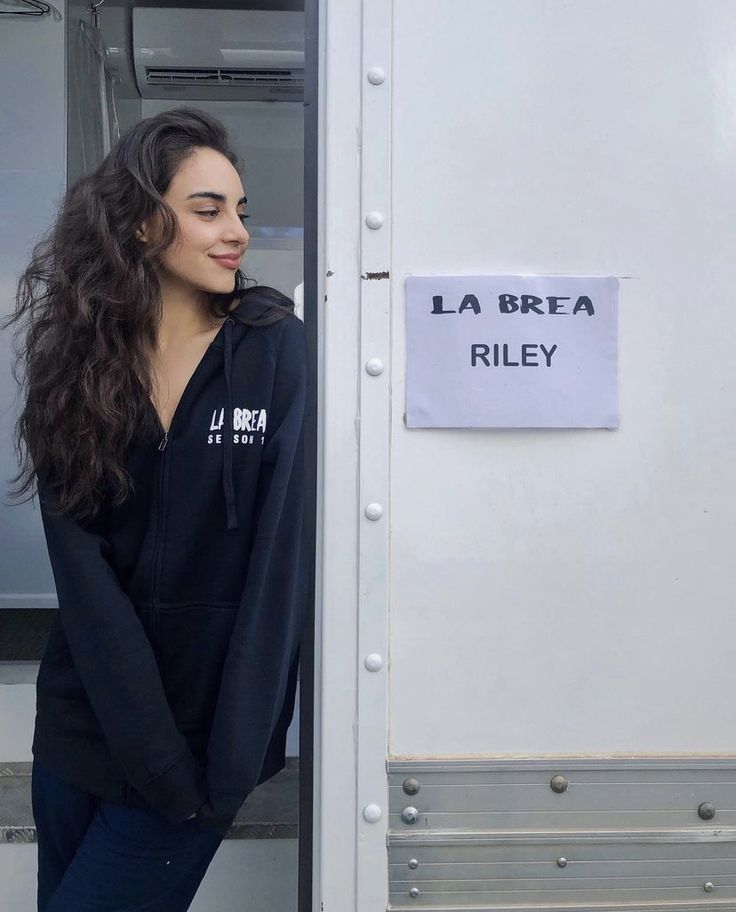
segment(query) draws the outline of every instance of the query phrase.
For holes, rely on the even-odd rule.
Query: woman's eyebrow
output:
[[[198,198],[210,198],[222,203],[226,203],[226,196],[222,194],[212,191],[200,191],[188,195],[185,199]],[[236,205],[243,203],[247,203],[247,197],[243,196],[237,203]]]

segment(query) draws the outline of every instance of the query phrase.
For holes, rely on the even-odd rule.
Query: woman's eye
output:
[[[198,214],[207,215],[215,215],[219,213],[219,210],[213,210],[207,210],[199,211]],[[250,218],[250,214],[243,214],[239,215],[240,220],[244,220]]]

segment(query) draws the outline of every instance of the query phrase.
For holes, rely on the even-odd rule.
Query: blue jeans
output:
[[[195,818],[174,825],[152,809],[131,807],[102,800],[58,779],[34,759],[31,784],[32,808],[37,831],[38,849],[37,912],[186,912],[222,840],[218,834],[201,825]]]

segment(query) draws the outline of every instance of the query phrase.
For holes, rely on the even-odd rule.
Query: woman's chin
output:
[[[202,282],[198,284],[199,290],[215,294],[227,294],[235,291],[235,273],[230,277],[225,277],[225,279],[218,282],[210,280]]]

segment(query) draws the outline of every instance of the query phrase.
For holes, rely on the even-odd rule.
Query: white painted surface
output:
[[[733,616],[735,508],[733,479],[736,378],[732,363],[736,162],[736,20],[730,0],[687,2],[488,0],[398,0],[394,3],[392,177],[391,659],[390,752],[396,754],[734,751],[736,670]],[[620,277],[620,426],[619,430],[408,430],[404,425],[404,278],[410,274],[608,274]]]
[[[32,757],[31,748],[35,718],[36,692],[34,683],[1,683],[0,688],[0,762],[5,763],[9,762],[30,761]],[[2,670],[7,674],[7,666]]]
[[[320,0],[319,43],[319,179],[319,281],[317,297],[318,467],[315,591],[315,690],[313,908],[316,912],[357,909],[357,706],[358,671],[356,657],[357,609],[358,441],[357,326],[360,310],[360,127],[361,0]],[[382,757],[373,752],[374,769],[381,770]],[[380,727],[385,740],[385,724]]]

